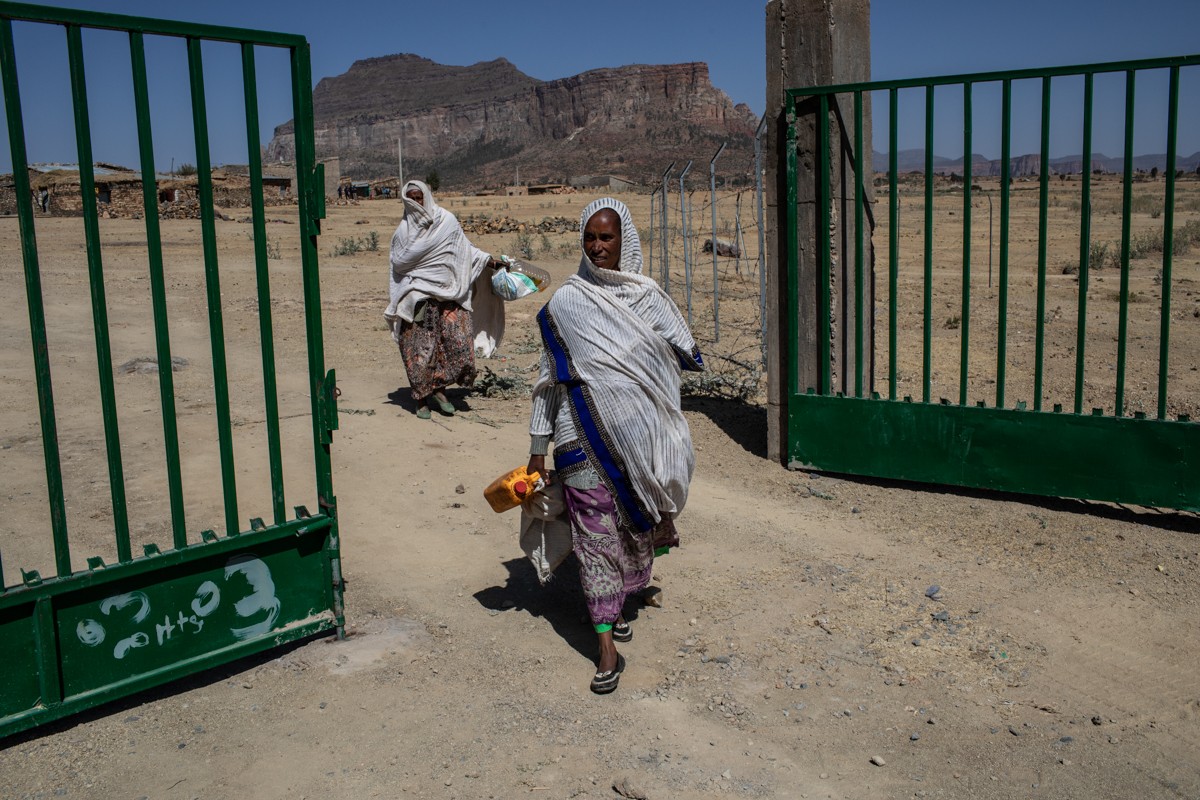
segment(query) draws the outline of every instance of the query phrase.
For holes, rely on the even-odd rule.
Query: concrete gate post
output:
[[[771,0],[766,6],[767,138],[765,146],[765,219],[767,252],[768,458],[787,464],[789,375],[795,374],[801,391],[819,385],[817,312],[819,256],[817,197],[817,104],[809,103],[797,115],[798,234],[795,242],[786,241],[786,157],[783,140],[786,135],[785,91],[790,88],[870,81],[870,0]],[[854,139],[853,97],[839,94],[836,102],[840,112],[830,114],[833,261],[832,312],[829,332],[834,368],[834,391],[853,392],[855,260],[853,143]],[[867,338],[864,350],[867,392],[872,384],[874,283],[869,219],[865,218],[864,324]],[[869,194],[872,186],[870,101],[863,97],[864,183]],[[796,362],[787,363],[788,310],[792,303],[797,304],[799,324]],[[797,251],[799,268],[797,297],[787,296],[786,268],[790,249]]]

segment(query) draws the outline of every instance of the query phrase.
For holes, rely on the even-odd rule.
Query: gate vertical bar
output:
[[[230,535],[240,532],[231,427],[229,397],[221,296],[213,205],[213,194],[206,109],[201,40],[190,36],[187,45],[195,144],[208,310],[210,341],[213,363],[213,375],[225,514],[226,532]]]
[[[818,301],[817,328],[821,383],[819,390],[821,394],[833,394],[831,355],[831,297],[830,284],[832,268],[831,234],[832,220],[830,130],[829,118],[830,108],[829,96],[823,93],[819,99],[817,141],[819,169],[818,174],[818,222],[821,244],[819,250],[819,280],[821,289]]]
[[[970,326],[971,230],[971,185],[972,181],[973,87],[972,83],[967,82],[963,84],[964,95],[963,128],[964,163],[963,182],[963,224],[961,324],[960,376],[959,405],[964,407],[968,402],[968,381]]]
[[[931,401],[931,350],[932,328],[932,271],[933,249],[933,149],[934,117],[934,85],[928,85],[926,90],[925,168],[924,271],[923,338],[923,379],[922,400],[926,403]]]
[[[11,20],[0,17],[0,80],[2,80],[25,282],[27,305],[36,381],[41,435],[57,576],[64,577],[72,572],[54,401],[45,320],[45,314],[35,229],[21,104]],[[6,585],[0,579],[0,594]]]
[[[112,365],[99,229],[81,29],[78,25],[66,25],[66,31],[77,148],[79,160],[80,187],[100,391],[116,545],[119,561],[131,561],[128,520]]]
[[[1090,253],[1092,130],[1094,93],[1094,75],[1090,72],[1085,75],[1083,121],[1083,174],[1081,192],[1080,252],[1077,327],[1076,364],[1074,413],[1082,414],[1086,352],[1087,300],[1090,271]]]
[[[290,49],[295,130],[300,131],[302,122],[307,136],[296,136],[296,163],[297,195],[301,232],[301,255],[304,290],[316,486],[321,510],[331,518],[329,541],[332,602],[338,639],[344,638],[344,617],[343,584],[340,557],[340,538],[336,499],[333,488],[329,436],[321,410],[324,382],[327,378],[325,370],[317,242],[320,231],[319,219],[323,212],[323,188],[316,179],[315,150],[312,134],[312,77],[309,44],[305,43]]]
[[[1034,411],[1040,411],[1042,406],[1044,366],[1045,321],[1049,175],[1049,131],[1051,107],[1051,76],[1045,76],[1042,80],[1041,105],[1041,128],[1039,158],[1039,194],[1036,305],[1034,385]]]
[[[1114,414],[1119,417],[1124,415],[1126,360],[1127,354],[1129,282],[1129,268],[1131,225],[1133,164],[1133,144],[1135,97],[1135,70],[1128,70],[1126,74],[1125,125],[1122,203],[1122,229],[1121,233],[1118,341]]]
[[[889,91],[889,265],[888,269],[889,295],[889,400],[895,400],[897,396],[897,296],[899,246],[898,227],[899,217],[897,172],[898,168],[898,157],[897,153],[898,141],[898,90],[892,87]]]
[[[1170,71],[1166,166],[1166,188],[1164,202],[1164,215],[1162,285],[1160,327],[1157,419],[1166,419],[1170,333],[1170,316],[1173,257],[1176,156],[1178,132],[1179,66],[1173,66]]]
[[[855,180],[854,185],[855,263],[855,293],[854,297],[855,311],[854,350],[855,354],[854,367],[854,397],[863,397],[864,349],[864,244],[863,225],[865,197],[864,188],[865,183],[862,127],[863,123],[863,98],[861,90],[854,94],[853,108],[855,132],[854,137],[854,168]]]
[[[55,628],[55,608],[50,598],[43,597],[34,602],[33,630],[33,645],[37,656],[40,705],[54,707],[63,701],[61,660]]]
[[[797,298],[799,286],[799,256],[798,252],[799,218],[797,205],[798,199],[798,174],[796,112],[794,101],[786,107],[786,128],[785,151],[786,175],[785,218],[787,243],[786,284],[787,298]],[[798,364],[799,320],[798,303],[793,299],[785,300],[787,309],[787,339],[785,351],[787,355],[786,379],[787,383],[786,389],[793,395],[800,394],[800,384]],[[818,393],[824,393],[825,389],[818,387]]]
[[[248,42],[241,45],[251,196],[258,305],[266,423],[272,491],[272,504],[275,524],[282,524],[286,519],[273,336],[270,283],[264,209],[258,102],[254,45]]]
[[[187,542],[171,352],[169,334],[155,165],[143,33],[135,31],[130,33],[131,59],[143,194],[143,203],[147,241],[148,266],[154,323],[161,409],[163,418],[164,441],[173,542],[175,549],[186,547]]]
[[[1009,271],[1010,176],[1011,172],[1011,80],[1006,80],[1002,82],[1001,201],[999,270],[999,298],[997,343],[996,394],[996,408],[1005,408],[1005,400]],[[991,252],[989,241],[989,260]]]

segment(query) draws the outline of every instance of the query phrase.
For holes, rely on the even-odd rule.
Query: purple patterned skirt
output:
[[[573,550],[580,565],[581,584],[593,625],[610,624],[617,620],[627,597],[646,588],[650,583],[655,552],[669,546],[677,546],[679,541],[673,522],[666,518],[652,530],[637,532],[620,525],[615,502],[607,488],[602,484],[592,489],[578,489],[565,484],[564,493],[572,531]]]

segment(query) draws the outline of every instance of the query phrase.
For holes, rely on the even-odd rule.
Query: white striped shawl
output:
[[[650,279],[641,275],[640,241],[625,204],[607,197],[587,206],[580,229],[600,208],[613,208],[622,217],[622,247],[618,271],[596,269],[584,255],[578,273],[560,286],[538,318],[548,358],[534,390],[535,397],[556,385],[565,388],[578,440],[592,466],[618,502],[623,518],[636,529],[644,530],[664,518],[674,518],[685,505],[694,462],[690,431],[680,409],[680,368],[702,369],[702,362],[691,333],[672,300]]]

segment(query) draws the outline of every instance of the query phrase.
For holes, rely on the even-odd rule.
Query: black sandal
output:
[[[631,627],[628,622],[623,621],[614,623],[611,630],[613,640],[619,642],[628,642],[633,640],[633,633]]]
[[[613,692],[618,686],[620,675],[626,666],[624,657],[619,654],[617,664],[614,670],[596,673],[591,681],[590,688],[593,693],[600,694],[607,694]]]

